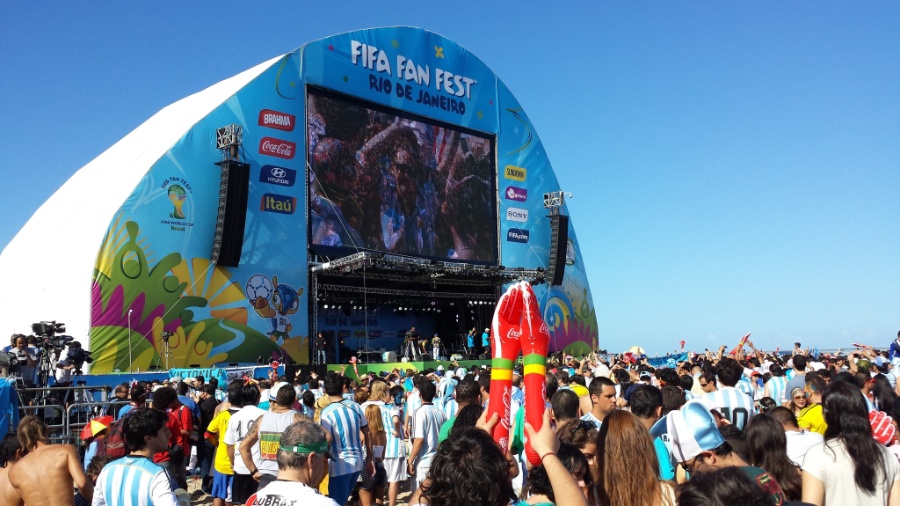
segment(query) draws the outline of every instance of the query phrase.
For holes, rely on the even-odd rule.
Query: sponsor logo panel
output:
[[[528,211],[524,209],[516,208],[507,208],[506,215],[506,219],[510,221],[519,222],[523,223],[528,221]]]
[[[506,199],[521,202],[527,201],[527,189],[517,187],[513,186],[508,186],[506,189],[504,194]]]
[[[293,115],[272,110],[264,109],[259,112],[258,123],[260,126],[277,129],[285,131],[293,131],[296,123],[296,117]]]
[[[259,150],[260,154],[287,159],[291,159],[295,156],[296,150],[296,143],[270,137],[265,137],[260,140]]]
[[[507,235],[507,241],[511,242],[524,243],[528,243],[530,236],[530,231],[522,229],[517,229],[513,228],[508,230]]]
[[[273,184],[285,186],[293,186],[296,180],[296,171],[293,169],[272,165],[264,165],[260,170],[260,174],[259,181],[263,183]]]
[[[289,196],[274,194],[264,194],[261,199],[260,210],[266,212],[271,212],[290,215],[294,213],[296,209],[297,198]]]
[[[524,182],[527,177],[527,169],[511,165],[507,165],[504,170],[504,176],[508,179]]]

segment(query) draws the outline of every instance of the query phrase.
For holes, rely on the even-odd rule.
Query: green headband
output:
[[[327,440],[324,440],[319,443],[315,443],[307,445],[301,444],[291,446],[279,445],[279,449],[283,451],[301,454],[305,454],[314,453],[323,454],[327,453],[329,446]]]

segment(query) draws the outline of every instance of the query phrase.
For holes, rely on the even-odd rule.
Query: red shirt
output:
[[[183,438],[181,434],[181,424],[176,416],[171,412],[166,412],[167,416],[166,426],[169,430],[171,434],[169,440],[169,447],[170,449],[179,444]],[[170,457],[168,451],[155,454],[153,459],[153,463],[168,462]]]

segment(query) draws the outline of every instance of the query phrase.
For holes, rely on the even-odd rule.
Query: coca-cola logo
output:
[[[507,335],[508,338],[513,339],[517,339],[521,336],[521,332],[514,329],[510,329]]]
[[[293,115],[267,109],[264,109],[259,112],[258,123],[261,126],[287,131],[291,131],[294,129],[296,117]]]
[[[286,159],[290,159],[294,157],[296,149],[296,143],[269,137],[266,137],[260,140],[259,150],[260,154],[272,156]]]

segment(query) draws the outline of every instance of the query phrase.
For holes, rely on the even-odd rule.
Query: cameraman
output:
[[[67,357],[58,361],[56,367],[55,373],[56,387],[63,388],[67,390],[57,390],[59,405],[67,406],[69,402],[73,402],[72,392],[70,388],[73,384],[73,377],[76,367],[71,356]],[[76,342],[71,344],[77,344],[81,344]]]

